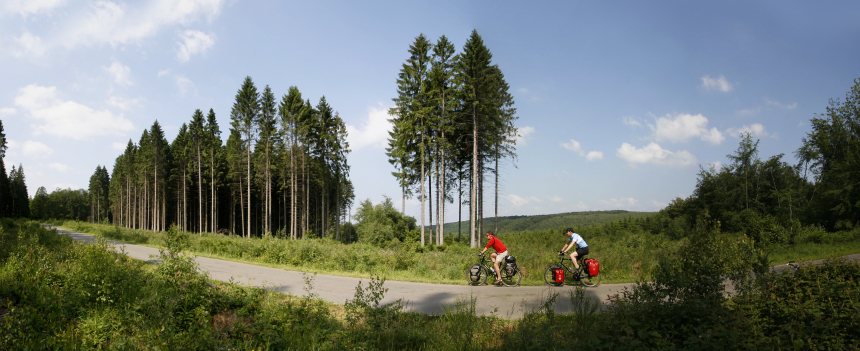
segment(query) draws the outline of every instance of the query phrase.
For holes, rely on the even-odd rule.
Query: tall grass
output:
[[[364,277],[377,276],[398,280],[460,284],[465,283],[465,270],[477,260],[475,254],[480,250],[470,248],[465,243],[451,242],[442,247],[428,246],[423,248],[414,243],[387,248],[381,248],[361,243],[346,244],[327,239],[290,240],[270,237],[248,239],[217,234],[189,234],[189,251],[197,254],[265,264],[290,269]],[[680,243],[659,235],[650,235],[630,225],[618,224],[601,225],[577,229],[587,240],[591,249],[589,256],[599,259],[601,263],[602,281],[606,283],[629,282],[647,278],[656,261],[653,257],[677,249]],[[525,272],[523,285],[543,285],[543,270],[558,259],[557,251],[566,243],[566,236],[559,231],[547,230],[503,233],[499,235]],[[164,246],[164,233],[127,229],[108,225],[69,221],[61,224],[71,229],[121,241],[156,246]]]
[[[210,282],[181,251],[191,241],[187,234],[173,231],[163,234],[162,264],[152,267],[108,250],[103,242],[96,245],[81,245],[33,223],[0,221],[0,349],[133,349],[232,350],[265,349],[288,350],[569,350],[573,344],[582,349],[857,349],[860,345],[860,264],[830,261],[820,268],[802,268],[798,273],[764,274],[761,285],[735,298],[725,298],[721,291],[700,291],[703,286],[685,286],[705,274],[720,274],[719,270],[676,265],[681,261],[661,260],[662,283],[654,285],[642,284],[600,311],[579,289],[568,296],[555,296],[520,320],[508,321],[475,315],[475,301],[465,301],[436,317],[404,312],[399,304],[381,305],[385,292],[384,281],[377,279],[356,289],[355,297],[344,306],[328,305],[309,295],[300,298],[260,290]],[[702,266],[713,264],[709,258],[716,252],[737,250],[723,241],[704,243],[712,251],[696,253],[695,244],[686,247]],[[570,299],[575,311],[565,315],[554,314],[552,306],[559,299]],[[715,297],[713,303],[701,304],[697,294]],[[306,291],[313,292],[313,280],[307,279]],[[731,252],[728,257],[744,256],[744,252]]]

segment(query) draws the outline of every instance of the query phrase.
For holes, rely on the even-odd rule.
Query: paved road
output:
[[[573,308],[570,297],[574,287],[557,287],[535,286],[508,287],[435,284],[395,281],[386,281],[384,287],[388,289],[383,303],[389,303],[400,299],[404,304],[406,310],[430,314],[439,314],[459,302],[466,302],[475,299],[475,313],[481,315],[493,315],[504,318],[519,318],[526,312],[540,308],[550,295],[558,293],[558,298],[554,308],[557,313],[571,312]],[[297,296],[307,295],[304,280],[305,273],[224,260],[198,256],[194,258],[202,272],[219,281],[232,281],[242,285],[258,287]],[[354,297],[355,287],[363,280],[366,287],[368,279],[318,274],[313,277],[312,292],[322,299],[333,303],[342,304]],[[158,249],[145,246],[109,241],[115,250],[122,252],[133,258],[157,263]],[[595,301],[605,302],[610,295],[618,293],[632,284],[603,284],[597,287],[584,289],[586,297]],[[58,232],[81,242],[91,243],[97,240],[93,235],[74,232],[63,228],[58,228]]]

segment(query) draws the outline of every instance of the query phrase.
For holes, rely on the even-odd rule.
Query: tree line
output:
[[[732,162],[721,168],[701,169],[694,193],[689,198],[677,198],[661,211],[661,216],[651,221],[663,222],[657,228],[665,228],[675,236],[679,236],[705,220],[715,223],[723,230],[731,232],[743,232],[762,243],[793,243],[801,226],[808,225],[821,226],[828,230],[849,230],[860,226],[860,79],[856,79],[843,101],[833,100],[823,114],[811,118],[812,128],[803,139],[800,147],[796,152],[798,164],[792,165],[782,160],[783,154],[775,155],[765,160],[760,159],[758,148],[759,141],[747,134],[740,139],[738,149],[727,157]]]
[[[0,218],[5,217],[29,217],[30,211],[29,198],[25,180],[24,168],[20,163],[16,168],[14,164],[8,174],[6,173],[5,162],[5,153],[8,147],[7,140],[4,130],[2,120],[0,120]]]
[[[395,168],[394,176],[402,189],[403,204],[407,197],[417,195],[421,203],[420,226],[420,241],[423,246],[426,242],[427,214],[432,227],[434,212],[437,219],[434,229],[429,235],[429,242],[439,245],[444,244],[445,203],[457,200],[458,214],[462,214],[462,205],[469,203],[470,243],[474,248],[479,241],[478,233],[483,232],[485,176],[489,173],[494,177],[495,191],[495,217],[498,217],[499,165],[501,159],[515,158],[515,143],[517,132],[514,122],[517,118],[513,98],[500,67],[492,62],[492,55],[476,30],[472,32],[461,53],[456,54],[454,46],[444,34],[433,44],[422,34],[415,38],[408,50],[409,56],[400,69],[397,80],[397,94],[391,111],[393,127],[389,134],[387,153],[390,162]]]
[[[346,128],[342,119],[323,96],[315,106],[294,86],[278,101],[269,85],[259,92],[251,77],[246,77],[236,94],[231,113],[229,136],[224,144],[214,110],[210,109],[206,115],[199,109],[194,111],[189,121],[181,125],[174,140],[168,143],[158,120],[142,133],[138,142],[129,141],[124,152],[116,158],[111,176],[100,165],[90,179],[89,195],[93,221],[108,218],[114,223],[124,227],[163,231],[173,225],[190,232],[229,232],[249,237],[270,233],[295,239],[310,236],[332,236],[340,239],[340,226],[354,197],[346,156],[349,152]]]

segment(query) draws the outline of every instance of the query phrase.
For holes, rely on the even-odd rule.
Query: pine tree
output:
[[[92,176],[90,177],[88,190],[90,199],[90,219],[92,222],[99,223],[108,217],[108,206],[109,202],[108,197],[109,176],[106,169],[98,165]]]
[[[393,99],[395,106],[388,112],[394,116],[393,128],[389,136],[388,156],[390,161],[399,162],[395,176],[399,177],[398,181],[404,189],[417,183],[421,200],[420,231],[421,244],[425,245],[425,207],[427,198],[423,180],[427,178],[425,166],[427,159],[428,135],[431,128],[429,94],[428,74],[430,63],[430,51],[432,47],[431,43],[421,34],[414,40],[409,49],[410,56],[402,66],[397,81],[397,97]]]
[[[266,85],[260,99],[260,111],[257,122],[259,133],[259,140],[257,147],[262,149],[261,154],[263,159],[256,168],[263,171],[258,171],[261,177],[262,185],[264,207],[263,222],[263,233],[271,233],[272,191],[272,182],[271,161],[273,146],[278,140],[278,136],[275,117],[276,115],[276,104],[274,95],[270,87]]]
[[[175,177],[177,182],[176,203],[176,217],[175,222],[181,230],[185,231],[189,230],[188,209],[188,197],[189,169],[188,165],[192,164],[191,160],[194,159],[192,149],[190,145],[192,144],[188,126],[184,122],[180,127],[176,137],[172,143],[171,148],[174,159],[178,165]]]
[[[197,221],[196,232],[204,232],[206,228],[206,216],[203,210],[204,195],[203,192],[203,164],[202,152],[205,147],[206,137],[207,132],[204,123],[204,117],[201,110],[197,109],[194,113],[188,129],[191,144],[194,155],[194,173],[196,173],[197,183]]]
[[[309,119],[305,116],[310,112],[302,99],[301,93],[297,87],[291,86],[286,95],[284,95],[279,106],[278,112],[281,119],[281,129],[284,136],[285,145],[288,149],[287,151],[289,162],[283,166],[284,170],[284,179],[289,175],[290,184],[288,185],[290,199],[288,221],[290,224],[289,234],[291,239],[296,239],[298,235],[298,217],[299,211],[298,207],[299,203],[298,198],[301,193],[299,190],[299,176],[297,159],[301,153],[303,140],[302,136],[301,125],[302,121]]]
[[[499,157],[513,155],[513,141],[517,131],[513,125],[515,114],[512,97],[508,92],[508,86],[499,68],[491,63],[492,55],[486,47],[477,31],[473,31],[466,43],[456,67],[456,80],[461,86],[461,103],[456,125],[470,125],[472,148],[470,166],[472,173],[470,181],[471,185],[470,204],[470,241],[473,248],[478,246],[478,233],[483,231],[482,225],[483,211],[483,175],[487,168],[487,161],[496,161]],[[492,169],[498,169],[497,165]]]
[[[20,163],[17,168],[13,166],[9,176],[11,199],[11,217],[25,218],[29,217],[29,198],[26,185],[24,171],[22,166]]]
[[[433,148],[437,185],[437,213],[436,245],[444,245],[445,205],[448,193],[447,182],[449,178],[448,171],[447,154],[453,148],[449,140],[454,134],[453,117],[457,109],[457,89],[454,79],[454,69],[457,59],[454,46],[443,34],[434,46],[431,68],[429,75],[430,92],[434,121],[434,137]]]
[[[210,219],[211,224],[210,231],[214,233],[217,232],[219,227],[217,210],[218,206],[218,201],[217,190],[218,184],[217,180],[220,178],[218,171],[221,167],[223,154],[222,149],[222,141],[220,135],[220,131],[214,110],[210,108],[207,117],[206,151],[205,154],[209,161],[210,191]]]
[[[242,147],[246,155],[246,174],[245,176],[247,188],[246,194],[247,198],[247,208],[246,237],[250,238],[251,234],[251,171],[251,152],[254,140],[256,136],[256,122],[260,112],[259,95],[251,77],[246,77],[241,87],[236,95],[234,104],[231,113],[231,129],[237,131],[243,136]]]
[[[7,149],[7,141],[3,126],[2,120],[0,120],[0,218],[5,217],[11,217],[11,206],[10,206],[12,199],[10,183],[6,172],[4,160],[5,158],[5,153]]]

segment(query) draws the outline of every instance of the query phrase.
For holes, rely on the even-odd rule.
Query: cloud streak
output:
[[[33,127],[37,134],[44,134],[79,140],[106,135],[121,135],[133,129],[132,123],[122,116],[118,116],[107,110],[96,109],[75,101],[61,99],[55,86],[42,86],[31,84],[20,89],[15,99],[15,103],[33,123]]]
[[[718,77],[713,77],[706,75],[700,78],[702,83],[702,87],[707,90],[713,90],[725,93],[731,92],[733,89],[733,85],[727,80],[725,76],[721,75]]]
[[[179,61],[184,63],[190,61],[191,57],[197,55],[204,53],[210,49],[214,45],[215,41],[214,35],[209,34],[194,30],[187,30],[182,33],[177,54],[177,58]]]

